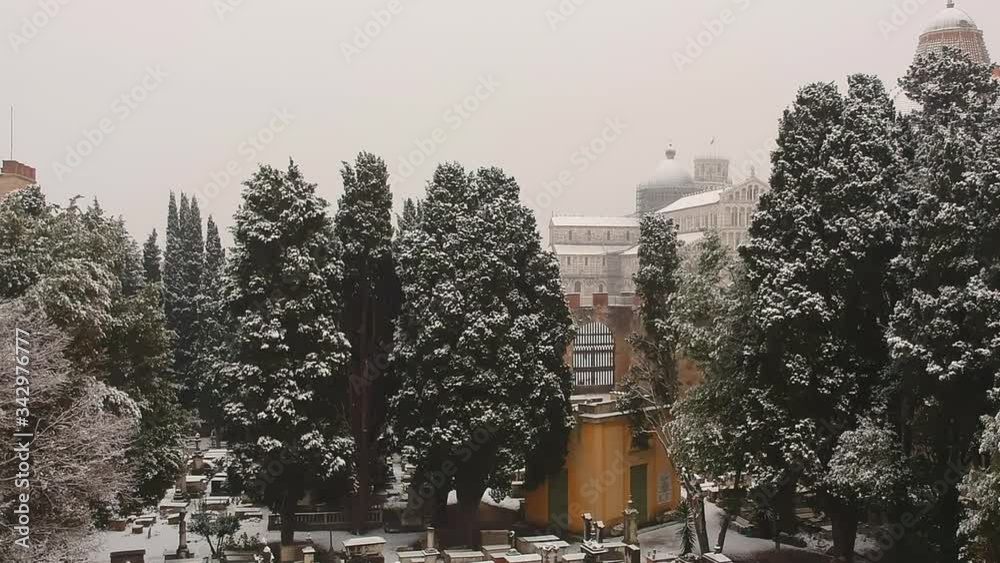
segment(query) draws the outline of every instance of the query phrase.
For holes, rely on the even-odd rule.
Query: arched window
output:
[[[573,346],[573,369],[576,386],[588,387],[609,387],[614,385],[614,342],[612,333],[609,327],[599,322],[591,322],[578,327],[577,333]]]
[[[626,234],[626,240],[629,241],[631,240],[631,231],[627,231]]]
[[[611,240],[611,231],[609,230],[607,231],[606,232],[606,240]]]
[[[568,232],[568,240],[572,241],[573,239],[573,232],[574,231],[570,230]]]
[[[582,285],[580,281],[576,281],[574,285],[574,293],[582,293]]]
[[[599,283],[598,288],[598,293],[605,293],[605,286],[603,283]]]
[[[592,240],[592,232],[589,230],[587,230],[587,241]]]

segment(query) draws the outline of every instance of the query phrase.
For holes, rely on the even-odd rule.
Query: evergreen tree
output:
[[[793,107],[784,113],[773,158],[772,191],[764,196],[751,226],[749,242],[740,249],[747,265],[755,323],[762,331],[761,361],[752,393],[761,398],[763,419],[750,421],[767,429],[774,439],[761,449],[776,462],[758,476],[763,481],[795,481],[818,489],[819,497],[833,524],[834,553],[845,561],[852,561],[858,521],[866,501],[885,501],[861,496],[870,483],[850,482],[852,476],[837,472],[835,481],[830,481],[830,464],[838,450],[843,432],[858,430],[863,417],[886,411],[880,399],[887,383],[883,377],[888,365],[888,351],[882,335],[893,305],[888,275],[890,262],[896,252],[898,229],[887,206],[896,198],[896,181],[900,168],[894,109],[877,78],[858,75],[849,78],[850,91],[845,100],[833,84],[814,84],[801,89]],[[888,482],[882,490],[895,491],[902,477],[890,463],[880,476]],[[850,435],[856,439],[892,436],[874,430]]]
[[[121,471],[134,473],[133,487],[123,491],[118,503],[125,510],[156,502],[173,479],[180,462],[182,434],[185,422],[175,405],[173,388],[167,373],[167,335],[156,285],[144,286],[140,247],[128,234],[122,221],[105,217],[98,204],[82,212],[73,203],[65,209],[46,203],[38,188],[30,188],[5,197],[0,206],[0,263],[16,265],[21,271],[3,270],[2,285],[9,291],[0,298],[20,298],[41,312],[68,337],[64,352],[77,372],[94,374],[100,382],[127,393],[138,407],[139,431],[128,445],[127,456],[130,465]],[[26,247],[41,253],[30,261],[13,261],[9,257],[23,253]]]
[[[641,300],[639,311],[642,331],[630,336],[630,342],[636,353],[631,369],[622,385],[621,408],[632,416],[634,432],[637,440],[646,440],[651,434],[673,459],[674,444],[668,432],[672,406],[679,398],[680,387],[677,367],[681,330],[676,308],[680,284],[679,271],[681,264],[675,225],[668,219],[659,215],[648,215],[640,222],[639,269],[635,276],[636,291]],[[686,468],[680,467],[681,481],[686,490],[688,507],[701,553],[708,553],[712,550],[708,540],[703,492],[697,487],[693,476]]]
[[[172,192],[168,213],[166,250],[164,264],[165,307],[167,323],[171,332],[172,370],[178,386],[181,403],[187,408],[195,408],[202,374],[195,372],[194,365],[199,345],[197,331],[199,324],[198,297],[200,293],[204,266],[204,243],[200,213],[197,200],[181,193],[179,206],[175,206]]]
[[[169,198],[165,244],[162,273],[164,288],[164,307],[167,326],[173,336],[175,329],[179,325],[177,297],[180,293],[180,279],[181,263],[180,256],[181,252],[180,219],[175,194],[171,192]]]
[[[368,476],[377,472],[371,447],[385,424],[387,399],[393,388],[386,370],[392,346],[393,321],[398,311],[400,289],[396,278],[393,258],[391,214],[392,198],[388,182],[388,172],[383,160],[369,153],[360,153],[353,167],[346,162],[342,171],[344,193],[339,202],[335,223],[335,235],[343,251],[344,277],[340,300],[344,307],[341,325],[351,344],[350,383],[347,390],[350,400],[351,423],[356,452],[354,468],[358,481],[353,524],[356,532],[364,529],[370,507],[371,484]]]
[[[198,407],[200,417],[213,428],[221,428],[224,416],[222,406],[224,401],[220,382],[217,377],[216,366],[220,361],[224,360],[228,343],[227,321],[225,313],[223,288],[225,259],[225,254],[217,226],[211,215],[207,218],[206,230],[204,266],[196,308],[198,313],[195,331],[195,351],[192,368],[197,384],[197,398],[194,404]]]
[[[160,283],[162,280],[161,265],[161,252],[157,240],[157,233],[155,229],[150,234],[143,247],[143,266],[145,281],[148,283]]]
[[[335,496],[347,491],[352,484],[351,473],[352,444],[344,410],[345,368],[349,360],[349,344],[337,324],[341,306],[336,295],[342,278],[342,264],[324,199],[317,197],[315,184],[307,183],[296,164],[290,162],[286,172],[263,165],[244,185],[241,207],[235,216],[234,243],[227,266],[225,302],[233,324],[234,341],[231,354],[220,367],[227,400],[225,411],[233,459],[230,472],[236,482],[242,481],[250,492],[282,515],[281,544],[291,544],[294,538],[294,515],[297,502],[308,489]]]
[[[419,225],[404,231],[399,242],[398,267],[404,299],[396,331],[393,361],[400,378],[400,390],[392,400],[394,428],[401,443],[415,452],[414,462],[440,498],[454,487],[469,545],[478,545],[478,507],[487,487],[496,500],[507,495],[514,472],[526,467],[528,481],[537,483],[562,467],[572,418],[569,402],[573,381],[563,356],[572,338],[571,321],[560,289],[558,266],[553,256],[543,251],[533,214],[519,203],[518,183],[498,169],[483,169],[468,175],[459,164],[440,165],[428,186]]]
[[[418,225],[421,218],[421,202],[412,198],[408,198],[404,200],[402,214],[398,216],[397,221],[400,232],[404,232]]]
[[[902,196],[907,208],[904,243],[896,264],[903,295],[893,315],[889,336],[895,372],[900,379],[900,420],[898,426],[904,451],[920,486],[911,491],[921,509],[915,536],[926,539],[928,546],[911,545],[912,552],[929,552],[934,560],[954,561],[959,559],[960,546],[957,531],[961,510],[958,487],[953,476],[964,472],[976,453],[983,416],[996,411],[995,398],[987,392],[996,387],[1000,365],[1000,277],[1000,174],[1000,117],[997,110],[998,85],[990,76],[990,69],[970,62],[964,54],[950,50],[918,59],[901,82],[910,97],[923,107],[906,123],[915,145]]]

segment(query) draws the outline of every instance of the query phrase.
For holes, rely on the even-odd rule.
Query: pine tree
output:
[[[148,283],[160,283],[162,280],[161,263],[161,252],[157,240],[157,233],[155,229],[150,234],[143,247],[143,266],[145,281]]]
[[[297,502],[307,490],[316,489],[333,497],[351,488],[352,443],[344,410],[345,370],[350,355],[349,344],[337,324],[341,307],[336,294],[342,278],[342,264],[324,199],[317,197],[315,185],[307,182],[292,161],[285,172],[264,165],[244,185],[241,207],[235,216],[234,243],[227,266],[225,303],[233,322],[234,342],[231,356],[222,364],[220,376],[226,391],[225,415],[234,458],[231,474],[246,485],[246,491],[281,513],[281,544],[291,544],[294,538],[294,515]]]
[[[929,546],[913,545],[913,551],[929,551],[934,560],[953,561],[959,558],[958,524],[961,512],[958,488],[952,475],[963,472],[976,453],[982,416],[997,411],[988,391],[997,387],[1000,370],[1000,290],[1000,192],[1000,116],[997,111],[998,87],[988,68],[971,62],[962,54],[952,50],[920,58],[901,81],[909,96],[923,107],[906,123],[915,145],[902,199],[907,207],[905,238],[896,264],[903,293],[892,319],[889,337],[895,372],[900,379],[900,429],[904,451],[921,486],[913,489],[919,505],[931,507],[923,512],[918,527]]]
[[[481,499],[487,487],[496,500],[507,495],[514,472],[525,467],[528,479],[537,482],[562,467],[572,418],[569,403],[573,378],[562,357],[572,338],[570,318],[560,289],[558,265],[553,256],[543,251],[533,215],[519,203],[519,186],[499,169],[483,169],[468,175],[459,164],[440,165],[428,186],[419,225],[404,231],[399,242],[398,269],[405,299],[397,325],[393,363],[400,376],[400,390],[392,400],[394,428],[402,446],[412,448],[418,471],[439,498],[454,487],[469,545],[479,544],[477,516]]]
[[[377,470],[371,447],[385,424],[387,399],[392,390],[391,382],[386,370],[392,346],[393,321],[398,311],[400,292],[393,259],[391,214],[392,198],[388,182],[388,172],[383,160],[369,153],[360,153],[353,167],[346,162],[342,171],[344,193],[339,202],[335,223],[335,235],[343,251],[344,275],[340,300],[344,307],[341,325],[351,344],[350,382],[346,391],[350,398],[351,425],[356,449],[354,469],[358,479],[358,491],[354,508],[354,529],[359,532],[364,529],[370,507],[371,482],[368,477]]]

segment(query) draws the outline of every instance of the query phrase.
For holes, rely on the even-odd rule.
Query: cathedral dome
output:
[[[920,37],[916,57],[922,56],[932,52],[939,52],[946,47],[962,51],[973,61],[980,64],[990,64],[990,57],[982,32],[968,13],[961,9],[956,7],[953,1],[949,1],[947,7],[933,18]]]
[[[927,26],[923,33],[927,33],[952,29],[960,29],[965,28],[978,30],[977,25],[968,13],[961,9],[954,7],[954,3],[949,3],[948,7],[937,15]]]
[[[648,181],[646,185],[658,187],[686,187],[694,184],[693,178],[688,170],[680,163],[675,159],[677,152],[671,144],[665,152],[665,160],[662,161]]]

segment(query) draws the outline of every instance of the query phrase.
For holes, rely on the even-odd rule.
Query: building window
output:
[[[589,258],[584,258],[584,266],[588,266],[589,264]]]
[[[598,288],[598,293],[605,293],[605,286],[603,283],[599,283]]]
[[[582,293],[582,285],[580,281],[576,281],[574,285],[574,293],[578,293],[576,294]]]
[[[589,229],[587,232],[587,239],[588,241],[592,240],[592,233]]]
[[[629,241],[631,240],[631,233],[632,232],[628,231],[626,233],[626,240]]]
[[[613,335],[609,327],[599,322],[591,322],[579,327],[573,343],[573,369],[576,386],[605,386],[609,387],[614,385],[614,344]]]
[[[611,240],[611,232],[610,230],[606,232],[606,240]]]
[[[566,260],[566,264],[569,265],[567,266],[572,265],[572,257],[567,257]]]
[[[569,231],[568,232],[568,240],[572,241],[573,239],[573,231],[571,230]]]

